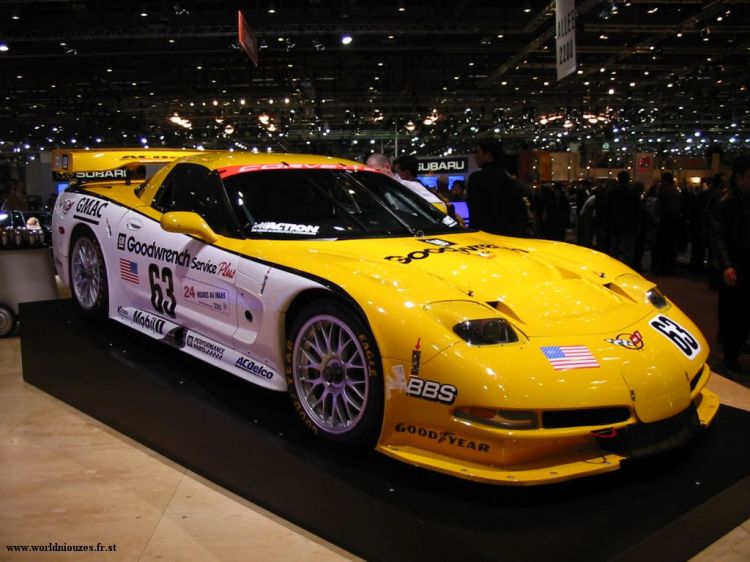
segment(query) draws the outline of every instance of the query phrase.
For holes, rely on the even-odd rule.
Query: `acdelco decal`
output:
[[[500,247],[492,244],[477,244],[475,245],[467,246],[455,248],[456,247],[450,247],[428,248],[411,252],[405,256],[386,256],[384,259],[391,261],[396,261],[402,264],[408,264],[415,260],[421,260],[426,258],[433,254],[441,254],[449,252],[459,253],[472,256],[472,252],[480,252],[487,249],[496,249]]]
[[[272,379],[275,373],[252,360],[244,356],[237,359],[235,366],[250,373],[267,379]]]

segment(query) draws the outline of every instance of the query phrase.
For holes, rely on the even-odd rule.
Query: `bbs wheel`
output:
[[[332,301],[323,301],[307,305],[296,317],[292,323],[287,342],[286,369],[289,392],[295,408],[305,426],[314,433],[328,440],[362,448],[374,446],[380,430],[383,402],[383,386],[380,357],[374,339],[363,321],[340,304]]]
[[[108,304],[108,289],[106,268],[101,249],[94,235],[88,230],[79,229],[74,233],[69,258],[69,269],[71,293],[76,304],[83,313],[90,316],[106,316]]]

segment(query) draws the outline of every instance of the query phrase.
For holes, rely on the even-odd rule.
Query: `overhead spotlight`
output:
[[[530,4],[528,2],[524,2],[523,7],[523,12],[525,13],[529,13],[532,11],[531,8]]]
[[[703,42],[704,41],[709,41],[710,30],[711,29],[707,26],[700,30],[700,36]]]
[[[405,1],[401,0],[398,3],[398,8],[397,8],[399,12],[405,12],[406,10],[406,8]]]
[[[267,13],[271,14],[275,14],[276,13],[276,9],[275,2],[271,1],[268,4]]]
[[[173,11],[176,15],[180,16],[181,15],[189,15],[190,13],[189,11],[178,3],[174,3],[172,6]]]
[[[352,43],[353,39],[353,37],[349,34],[345,34],[341,36],[341,43],[344,45],[348,45]]]
[[[317,39],[313,39],[312,42],[313,47],[315,51],[320,51],[318,52],[325,50],[325,45],[322,43]]]
[[[74,56],[78,54],[77,50],[73,48],[66,48],[65,51],[66,54]]]
[[[9,49],[8,44],[4,42],[0,42],[0,52],[7,52]]]
[[[485,36],[481,38],[480,43],[483,46],[490,46],[492,43],[492,41],[491,37],[487,36]]]
[[[267,49],[268,47],[268,45],[265,39],[261,39],[259,42],[258,48],[261,49]]]
[[[285,47],[287,52],[291,51],[297,45],[290,38],[286,38],[285,43]]]

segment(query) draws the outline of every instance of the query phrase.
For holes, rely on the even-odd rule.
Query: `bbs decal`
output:
[[[700,352],[700,345],[693,335],[686,329],[673,320],[663,315],[658,315],[649,322],[650,326],[668,339],[684,354],[691,360]]]
[[[445,384],[412,376],[409,379],[407,389],[407,395],[438,402],[445,404],[453,404],[458,393],[457,389],[454,385]]]

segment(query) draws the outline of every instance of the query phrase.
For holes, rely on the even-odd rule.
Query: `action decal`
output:
[[[632,350],[641,350],[644,346],[643,338],[639,331],[636,331],[631,334],[627,333],[618,334],[615,338],[608,338],[604,341]]]
[[[397,423],[394,430],[399,433],[406,433],[415,435],[435,441],[438,443],[445,443],[457,447],[470,449],[486,453],[490,453],[490,445],[488,444],[461,437],[450,431],[439,431],[431,430],[409,424]]]
[[[658,315],[649,322],[649,325],[672,342],[682,353],[690,359],[693,359],[701,350],[700,345],[695,337],[686,329],[673,320],[663,315]]]
[[[139,279],[138,264],[135,262],[126,259],[120,258],[119,262],[119,266],[120,278],[125,281],[130,283],[139,284]]]
[[[580,345],[575,345],[571,346],[542,346],[541,350],[549,362],[555,370],[581,369],[584,368],[599,368],[600,366],[591,352],[586,346]]]
[[[320,227],[311,225],[274,222],[268,221],[256,223],[252,226],[251,231],[257,233],[274,233],[297,234],[312,236],[317,234]]]
[[[477,245],[466,246],[457,248],[451,247],[428,248],[423,250],[419,250],[411,252],[405,256],[386,256],[384,259],[391,261],[396,261],[402,264],[408,264],[415,260],[422,260],[434,254],[441,254],[451,252],[460,253],[466,255],[480,255],[484,258],[491,254],[482,251],[489,249],[495,249],[500,248],[496,245],[492,244],[475,244]]]

